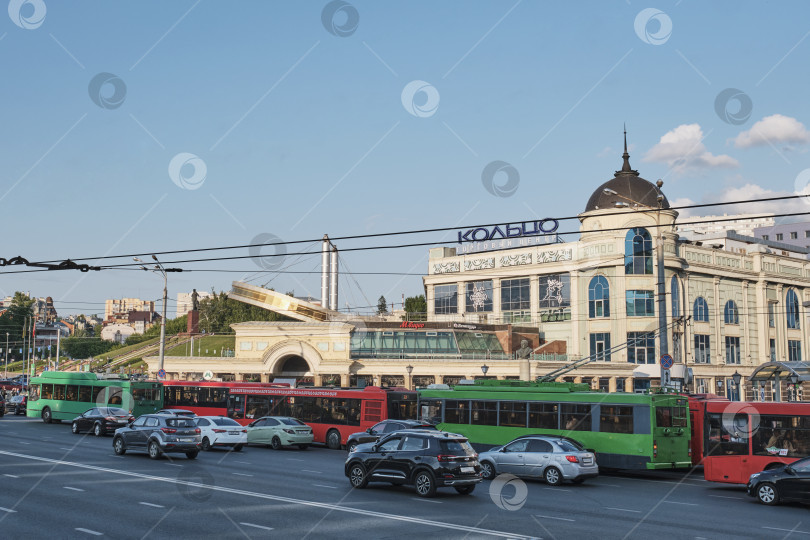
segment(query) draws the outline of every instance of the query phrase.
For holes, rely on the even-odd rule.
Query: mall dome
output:
[[[615,177],[599,186],[590,197],[585,208],[585,212],[616,208],[633,208],[642,206],[659,209],[659,193],[662,198],[660,208],[669,209],[670,205],[666,197],[655,184],[639,176],[638,171],[632,170],[630,165],[625,132],[624,152],[622,156],[624,161],[621,170],[615,172]]]

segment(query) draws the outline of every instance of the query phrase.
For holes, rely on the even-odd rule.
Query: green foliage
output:
[[[378,300],[377,309],[377,314],[380,315],[387,314],[388,312],[387,306],[387,302],[384,296],[382,294]]]
[[[118,346],[115,342],[105,341],[99,338],[81,338],[71,337],[62,341],[61,346],[65,353],[73,358],[80,359],[85,359],[107,353]]]
[[[425,295],[418,295],[420,296],[409,297],[405,298],[404,309],[406,313],[407,320],[414,321],[423,321],[427,320],[427,305]]]
[[[2,319],[2,323],[5,330],[9,334],[8,338],[10,349],[22,347],[23,339],[23,329],[26,322],[26,318],[32,315],[32,308],[34,301],[25,294],[18,291],[14,293],[11,304],[3,315]]]
[[[250,321],[271,321],[290,320],[271,311],[234,300],[228,298],[225,292],[216,293],[212,289],[212,296],[199,301],[199,324],[200,330],[209,333],[232,333],[231,324]]]

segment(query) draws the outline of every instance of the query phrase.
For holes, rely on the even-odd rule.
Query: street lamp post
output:
[[[487,377],[487,373],[489,369],[489,366],[488,366],[485,364],[481,366],[481,369],[485,380]]]
[[[413,370],[413,366],[409,364],[406,368],[406,369],[408,376],[408,386],[407,384],[408,389],[412,389],[412,379],[411,375]]]
[[[792,386],[792,397],[791,401],[797,401],[798,399],[797,390],[796,385],[797,387],[799,377],[796,373],[792,373],[789,377],[790,382]]]
[[[6,333],[7,339],[6,338],[5,357],[5,375],[4,375],[7,380],[8,377],[7,367],[8,363],[8,352],[9,336],[9,332]]]
[[[181,272],[183,269],[175,268],[165,268],[160,262],[156,256],[152,254],[152,258],[155,263],[152,269],[153,272],[158,273],[164,277],[163,300],[160,337],[159,356],[159,371],[164,369],[165,343],[165,329],[167,313],[167,272]],[[138,257],[134,257],[133,260],[140,263],[145,262]],[[140,268],[145,271],[150,269],[141,264]]]
[[[732,379],[735,385],[735,387],[737,391],[737,399],[738,401],[742,401],[741,396],[741,391],[740,384],[742,376],[735,370],[735,372],[732,376]]]

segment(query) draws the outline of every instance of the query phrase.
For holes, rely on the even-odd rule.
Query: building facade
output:
[[[753,235],[764,240],[778,242],[789,245],[803,248],[810,249],[810,221],[800,222],[758,227],[755,230]]]
[[[155,312],[155,302],[133,298],[124,298],[120,299],[107,299],[105,302],[105,313],[104,318],[106,322],[118,318],[126,318],[126,314],[131,311],[146,311]]]

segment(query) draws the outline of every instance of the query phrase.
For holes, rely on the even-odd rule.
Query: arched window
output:
[[[736,303],[732,300],[728,300],[725,305],[724,312],[724,320],[726,324],[739,324],[739,318],[738,309]]]
[[[703,297],[698,297],[694,303],[693,317],[694,321],[699,322],[709,322],[709,316],[708,305],[706,301]]]
[[[800,329],[800,314],[798,296],[794,289],[790,288],[786,294],[786,305],[787,327],[790,329]]]
[[[593,277],[589,284],[589,318],[610,317],[609,291],[609,285],[608,280],[603,276],[600,275]]]
[[[671,280],[671,313],[673,318],[680,317],[680,287],[679,282],[677,276],[673,276]]]
[[[625,245],[625,266],[626,274],[652,274],[652,252],[652,240],[648,231],[643,228],[637,227],[629,230],[626,236]]]

